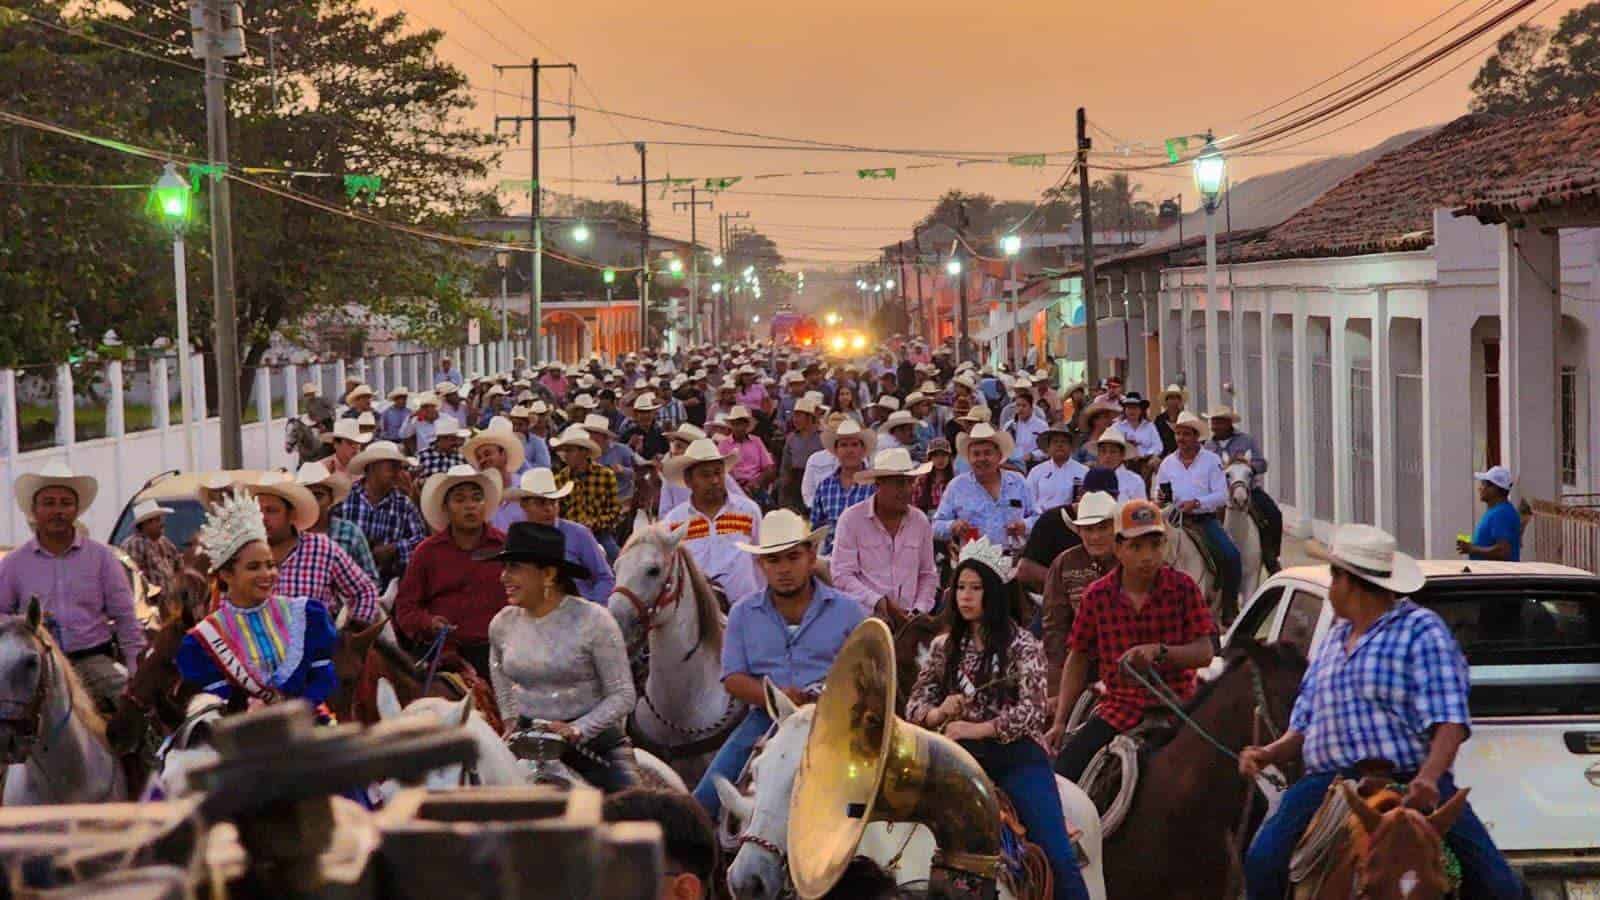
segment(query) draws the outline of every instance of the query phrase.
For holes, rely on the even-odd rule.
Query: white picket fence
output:
[[[1541,500],[1530,500],[1533,516],[1531,525],[1532,539],[1532,554],[1524,554],[1524,559],[1567,565],[1593,572],[1600,572],[1600,509]]]
[[[105,407],[105,436],[79,440],[75,421],[85,402],[74,389],[72,367],[56,365],[51,382],[55,416],[52,446],[22,452],[19,437],[19,370],[0,369],[0,491],[0,547],[15,546],[30,537],[27,521],[15,502],[12,486],[20,475],[39,471],[52,460],[64,460],[75,472],[94,476],[99,482],[98,498],[83,518],[93,537],[107,539],[125,503],[152,478],[166,471],[186,469],[182,419],[162,398],[178,398],[174,359],[162,361],[104,362],[89,404]],[[383,399],[392,388],[403,385],[415,392],[429,388],[441,357],[451,358],[458,370],[471,374],[509,370],[515,356],[529,356],[527,342],[510,342],[315,364],[256,368],[249,403],[257,420],[242,426],[243,463],[246,468],[286,468],[295,462],[284,448],[287,421],[300,415],[301,386],[309,381],[321,385],[323,394],[336,402],[348,373],[364,380]],[[207,407],[203,357],[196,355],[191,369],[195,373],[192,404],[197,420],[191,427],[200,471],[220,468],[220,420],[215,416],[200,418]],[[147,429],[127,429],[125,378],[132,368],[148,366],[148,375],[140,374],[139,394],[148,396],[153,421]],[[39,382],[36,371],[29,381]]]

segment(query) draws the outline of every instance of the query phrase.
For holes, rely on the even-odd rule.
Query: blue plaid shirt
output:
[[[840,515],[847,508],[875,495],[875,484],[855,485],[846,489],[836,471],[819,484],[811,506],[810,523],[813,530],[823,527],[835,525]],[[834,535],[831,529],[824,540],[823,554],[831,553]]]
[[[1469,667],[1450,630],[1438,615],[1404,598],[1365,632],[1348,655],[1344,649],[1353,628],[1349,622],[1337,619],[1316,652],[1302,683],[1289,726],[1305,736],[1303,755],[1308,775],[1345,770],[1364,760],[1388,760],[1402,773],[1415,772],[1427,758],[1431,728],[1444,722],[1469,726]]]
[[[1023,474],[1005,468],[1001,472],[1001,488],[998,498],[990,494],[970,471],[957,475],[946,487],[933,517],[934,537],[939,540],[950,540],[953,522],[960,520],[976,527],[981,534],[997,545],[1007,546],[1006,528],[1012,522],[1021,521],[1031,530],[1040,513]]]
[[[408,565],[413,550],[428,534],[427,528],[414,504],[401,490],[394,489],[375,505],[368,500],[364,487],[365,478],[357,480],[350,493],[337,509],[336,515],[356,525],[366,536],[371,547],[391,544],[396,547],[401,567]]]

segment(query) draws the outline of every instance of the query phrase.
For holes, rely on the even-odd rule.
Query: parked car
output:
[[[1455,764],[1457,783],[1472,788],[1472,804],[1500,848],[1527,879],[1536,900],[1589,900],[1600,897],[1600,576],[1570,567],[1533,563],[1421,561],[1427,584],[1412,599],[1439,614],[1453,631],[1470,665],[1472,731]],[[1292,643],[1309,655],[1323,640],[1332,623],[1327,566],[1285,569],[1259,587],[1223,639],[1224,648],[1239,636]]]
[[[182,550],[187,551],[203,521],[205,512],[197,496],[201,481],[216,472],[182,473],[171,471],[157,476],[148,482],[126,502],[113,528],[109,542],[118,547],[133,531],[133,507],[140,502],[151,498],[174,512],[165,519],[164,534]],[[225,472],[235,483],[254,483],[264,474],[262,470],[230,470]]]

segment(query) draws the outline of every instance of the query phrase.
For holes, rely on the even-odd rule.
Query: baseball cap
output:
[[[1119,482],[1114,470],[1102,467],[1095,467],[1090,469],[1083,481],[1083,489],[1085,493],[1101,492],[1109,494],[1115,500],[1119,494]]]
[[[1513,482],[1511,474],[1508,468],[1500,465],[1496,465],[1483,472],[1475,473],[1475,480],[1481,482],[1487,482],[1507,491],[1512,489]]]
[[[1164,533],[1166,527],[1160,507],[1148,500],[1134,499],[1123,504],[1118,511],[1117,522],[1117,536],[1124,538],[1133,538],[1150,533]]]

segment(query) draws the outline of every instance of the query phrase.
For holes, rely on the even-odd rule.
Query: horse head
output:
[[[64,658],[54,653],[41,626],[42,618],[38,597],[30,600],[24,616],[10,618],[0,624],[0,759],[9,764],[26,762],[42,735],[51,727],[45,722],[48,694],[56,677],[52,671],[66,664]]]
[[[734,896],[751,900],[774,900],[788,890],[787,844],[790,797],[813,722],[814,704],[798,708],[768,682],[765,686],[768,710],[776,725],[752,756],[747,768],[751,792],[749,798],[719,776],[714,781],[726,816],[738,816],[743,822],[743,829],[737,839],[739,848],[727,872],[727,882]]]
[[[673,594],[681,595],[686,586],[676,583],[678,550],[687,531],[687,523],[672,524],[659,523],[633,533],[614,563],[615,587],[607,602],[608,608],[617,621],[625,639],[631,646],[642,642],[651,630],[663,626],[665,616],[675,612]]]
[[[527,782],[516,758],[480,711],[476,709],[471,695],[454,701],[432,696],[420,697],[402,708],[392,684],[385,678],[380,678],[377,687],[377,708],[382,722],[405,721],[446,728],[464,728],[477,747],[477,761],[470,767],[454,764],[429,771],[422,781],[429,790],[450,790],[471,784],[490,785],[518,785]],[[399,785],[393,781],[382,784],[379,789],[386,799],[398,791]]]
[[[1388,787],[1368,797],[1361,797],[1349,781],[1342,781],[1340,787],[1351,810],[1352,849],[1355,859],[1355,884],[1350,896],[1367,900],[1434,900],[1448,895],[1453,887],[1444,866],[1443,839],[1465,809],[1468,790],[1460,790],[1435,812],[1425,816],[1419,811],[1405,807],[1398,791]]]
[[[1246,453],[1229,461],[1224,470],[1230,508],[1241,511],[1248,510],[1252,485],[1255,474],[1250,461],[1250,454]]]
[[[1227,654],[1227,669],[1224,674],[1235,671],[1250,670],[1255,716],[1272,733],[1263,735],[1263,741],[1273,739],[1287,729],[1291,712],[1308,663],[1304,655],[1291,643],[1284,641],[1266,645],[1249,637],[1234,640]]]

